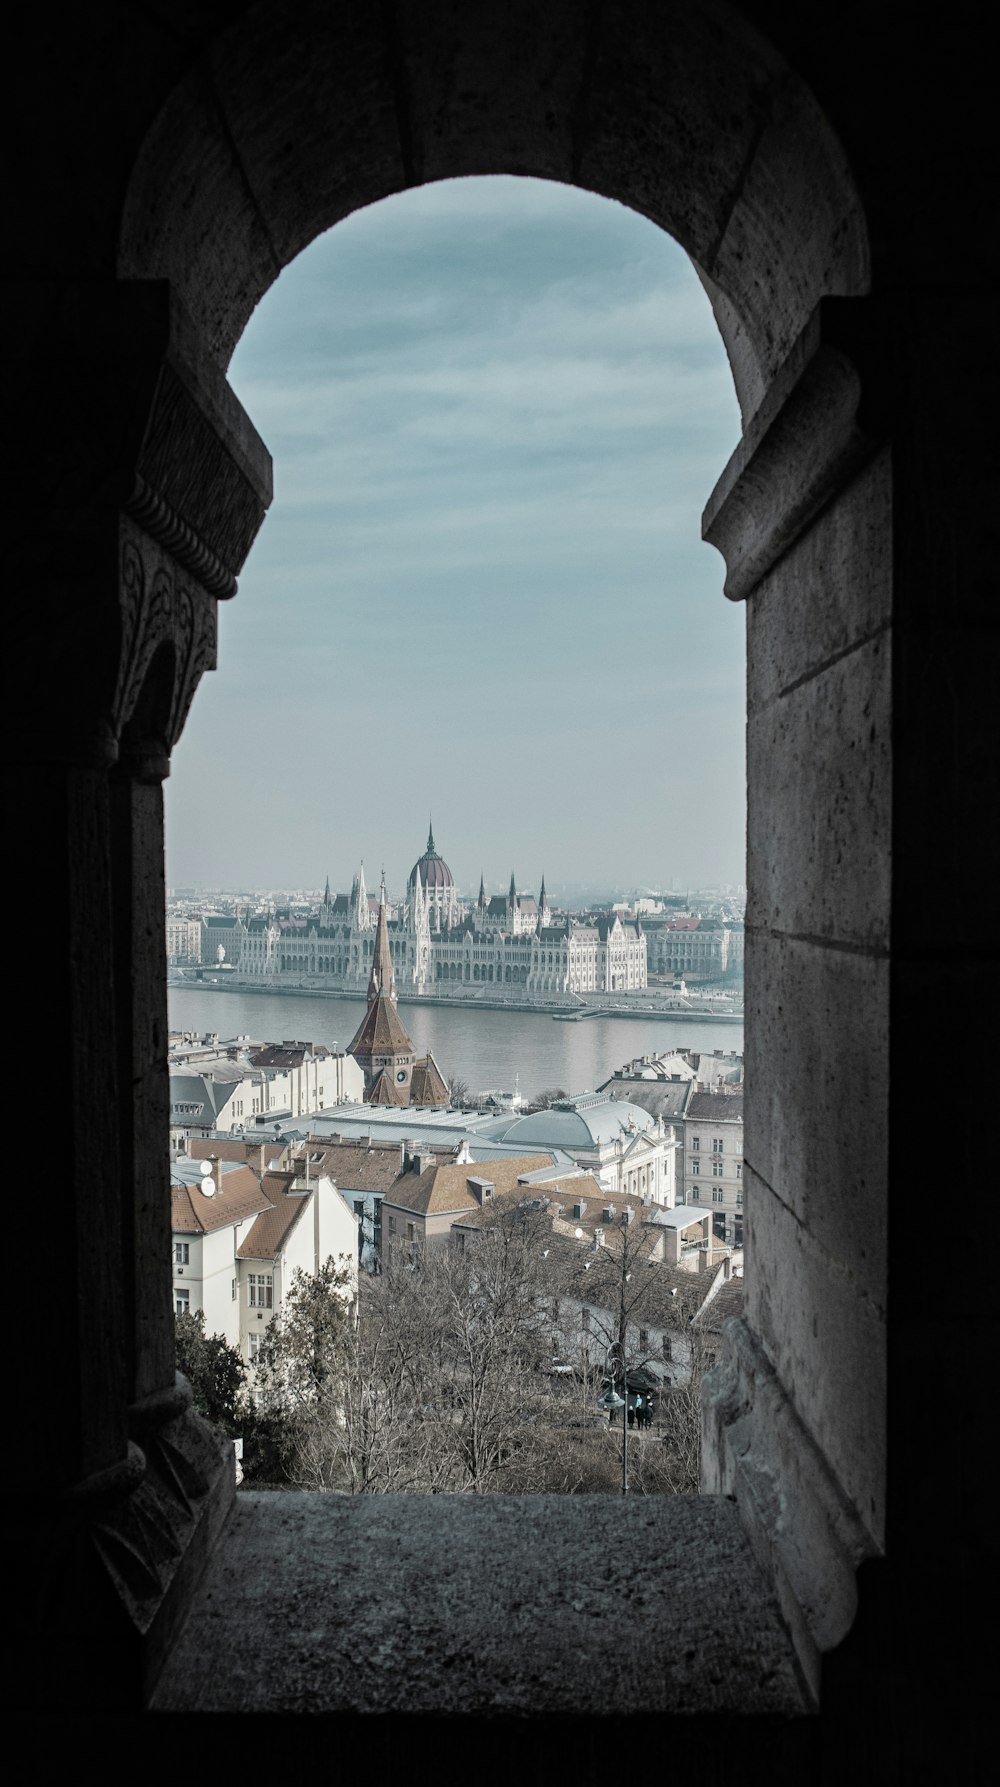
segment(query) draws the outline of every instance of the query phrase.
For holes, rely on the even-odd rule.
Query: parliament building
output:
[[[551,911],[543,877],[538,898],[517,892],[513,873],[507,894],[487,897],[482,879],[475,905],[460,902],[451,869],[436,849],[431,828],[425,852],[411,868],[404,899],[387,912],[387,942],[397,989],[411,993],[446,992],[450,986],[491,986],[522,998],[640,990],[647,986],[647,943],[640,923],[612,913],[584,921]],[[236,921],[230,956],[241,980],[256,985],[263,979],[363,993],[370,981],[375,952],[380,903],[367,893],[363,865],[349,894],[330,895],[329,883],[317,911],[302,916],[288,912]]]

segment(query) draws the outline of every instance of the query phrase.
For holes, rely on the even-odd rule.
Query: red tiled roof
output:
[[[377,1054],[397,1052],[415,1056],[415,1049],[397,1013],[395,1002],[387,994],[379,994],[369,1005],[364,1018],[347,1052],[357,1058]]]
[[[291,1193],[290,1188],[294,1179],[294,1174],[268,1174],[263,1185],[272,1206],[258,1216],[249,1233],[237,1250],[237,1257],[245,1259],[274,1259],[278,1253],[302,1212],[312,1201],[307,1193]]]
[[[205,1198],[197,1188],[178,1183],[171,1185],[171,1226],[174,1233],[213,1233],[229,1225],[242,1221],[268,1208],[269,1202],[255,1173],[249,1167],[237,1168],[218,1176],[219,1189],[213,1198]]]

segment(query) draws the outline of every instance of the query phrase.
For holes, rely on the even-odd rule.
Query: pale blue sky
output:
[[[735,394],[711,310],[687,257],[670,238],[624,207],[556,184],[500,178],[447,181],[357,212],[298,258],[261,302],[232,361],[230,380],[275,458],[275,499],[232,602],[221,606],[219,671],[203,679],[167,785],[168,882],[233,886],[347,886],[360,858],[399,892],[434,815],[436,841],[462,887],[537,883],[634,887],[744,880],[744,613],[722,597],[723,561],[699,539],[700,510],[740,434]]]

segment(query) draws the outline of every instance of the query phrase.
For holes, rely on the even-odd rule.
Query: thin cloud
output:
[[[496,813],[472,764],[489,764],[509,791],[503,858],[539,837],[554,879],[634,879],[740,880],[743,871],[742,615],[721,598],[722,562],[699,542],[699,512],[739,434],[735,396],[707,299],[685,256],[663,234],[619,206],[552,184],[504,179],[448,182],[402,195],[349,218],[287,269],[257,310],[233,361],[231,380],[275,456],[276,503],[245,568],[238,600],[223,610],[219,670],[204,686],[176,755],[167,808],[172,880],[224,882],[315,882],[325,870],[346,875],[376,833],[375,854],[409,867],[424,819],[422,794],[411,812],[404,768],[416,739],[456,808],[447,853],[460,880],[496,856]],[[622,752],[646,765],[623,789]],[[394,799],[373,813],[372,787],[393,786]],[[593,811],[606,815],[595,865]],[[554,809],[551,766],[564,771]],[[423,722],[437,714],[429,748]]]

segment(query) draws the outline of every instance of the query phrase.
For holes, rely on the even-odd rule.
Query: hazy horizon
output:
[[[699,540],[700,512],[740,433],[735,391],[707,299],[685,253],[653,225],[618,205],[554,184],[505,178],[445,182],[387,200],[349,217],[287,268],[253,315],[230,368],[231,383],[275,457],[275,499],[231,604],[220,604],[219,670],[202,681],[167,784],[167,882],[173,886],[347,888],[363,858],[370,887],[383,868],[397,898],[433,819],[436,844],[462,888],[537,887],[633,889],[735,885],[744,882],[744,615],[722,595],[723,561]]]

